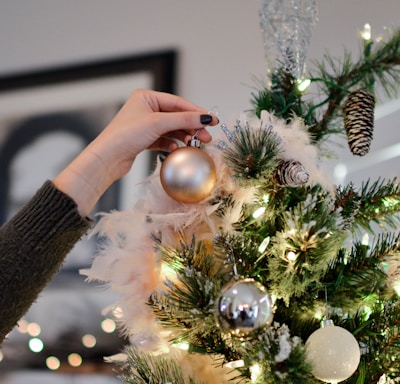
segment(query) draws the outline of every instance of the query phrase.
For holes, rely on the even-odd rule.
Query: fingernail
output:
[[[200,116],[200,123],[204,125],[207,125],[211,123],[213,118],[211,115],[207,114],[204,114]]]

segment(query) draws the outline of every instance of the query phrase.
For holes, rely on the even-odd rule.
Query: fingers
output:
[[[204,128],[209,125],[212,126],[218,124],[219,120],[213,115],[207,115],[209,119],[204,119],[205,114],[197,112],[191,112],[185,111],[187,112],[154,113],[154,117],[159,130],[159,135],[164,135],[169,132],[181,130],[186,132],[191,135],[195,134],[197,130],[201,130],[199,133],[199,138],[201,141],[208,142],[211,140],[211,136]]]
[[[184,131],[175,131],[169,133],[166,135],[162,136],[153,143],[149,148],[155,150],[162,150],[170,152],[179,147],[188,144],[191,139],[193,138],[193,134],[189,134]],[[205,129],[200,129],[202,130],[195,131],[198,132],[198,137],[200,141],[206,143],[210,141],[211,137]]]
[[[148,100],[152,105],[153,111],[168,112],[199,111],[197,112],[207,113],[207,110],[181,97],[171,94],[162,92],[152,91],[148,91]]]

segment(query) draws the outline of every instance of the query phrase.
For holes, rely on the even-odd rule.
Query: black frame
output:
[[[88,80],[95,80],[117,75],[131,74],[144,71],[151,74],[152,84],[151,88],[155,90],[172,93],[176,92],[177,52],[172,49],[167,50],[109,59],[100,60],[42,69],[29,72],[11,74],[0,77],[0,95],[15,91],[39,88],[45,86]],[[12,159],[19,147],[24,145],[38,135],[44,131],[39,125],[37,129],[33,129],[29,133],[10,135],[0,144],[0,224],[6,221],[8,201],[8,193],[10,185],[10,166]],[[118,207],[120,184],[116,182],[104,195],[99,202],[99,210],[107,211]],[[83,132],[82,136],[87,144],[96,136],[96,132]]]

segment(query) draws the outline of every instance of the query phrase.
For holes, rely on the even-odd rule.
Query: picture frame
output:
[[[0,224],[4,223],[18,211],[47,179],[52,179],[104,128],[135,89],[142,88],[174,93],[176,85],[176,74],[177,52],[172,49],[166,50],[73,64],[8,75],[0,78]],[[128,209],[134,202],[134,187],[150,173],[155,161],[156,154],[146,151],[138,156],[129,174],[111,186],[102,197],[93,212],[108,212],[115,209],[120,210]],[[75,270],[86,265],[81,256],[69,255],[64,269],[70,267]]]
[[[47,179],[51,179],[61,170],[104,128],[135,89],[143,88],[172,93],[176,90],[177,51],[171,49],[153,52],[91,61],[0,76],[0,222],[4,223],[29,200]],[[125,342],[117,332],[108,334],[102,331],[99,325],[104,317],[102,310],[115,300],[111,292],[102,292],[95,283],[86,282],[78,270],[89,267],[96,253],[96,238],[85,236],[68,255],[62,267],[19,323],[38,323],[42,328],[41,336],[46,346],[46,352],[32,353],[28,347],[29,335],[21,332],[22,326],[15,327],[0,353],[2,373],[13,372],[34,367],[44,374],[46,356],[50,353],[59,356],[63,367],[67,366],[66,357],[71,352],[79,352],[85,361],[96,362],[120,349]],[[128,209],[133,203],[133,190],[151,171],[155,157],[150,151],[145,151],[137,157],[131,171],[121,180],[113,184],[100,200],[90,216],[97,221],[96,213]],[[97,340],[96,348],[90,349],[83,347],[80,339],[86,332],[94,335]]]

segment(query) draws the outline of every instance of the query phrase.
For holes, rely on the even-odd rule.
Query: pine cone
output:
[[[344,115],[344,124],[350,150],[354,155],[363,156],[368,153],[373,136],[374,120],[374,114],[375,100],[374,96],[365,90],[361,89],[353,92],[349,94],[346,100],[343,111]]]
[[[274,177],[275,180],[279,185],[289,187],[297,187],[303,185],[307,183],[309,179],[309,175],[301,163],[297,161],[293,160],[281,160],[275,170]]]

